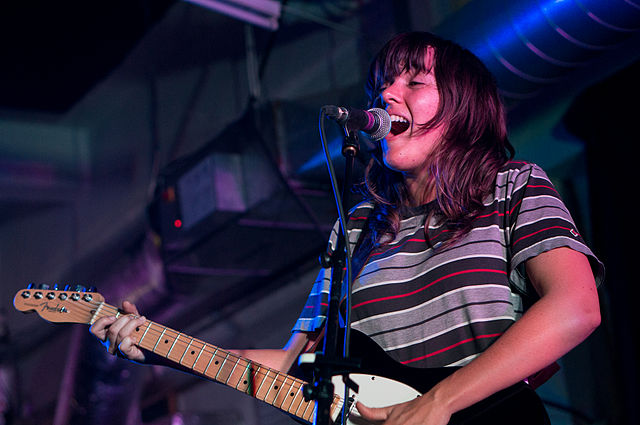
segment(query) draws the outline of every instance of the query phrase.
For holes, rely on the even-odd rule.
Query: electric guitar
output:
[[[303,388],[306,382],[298,378],[267,367],[205,342],[151,321],[147,321],[136,329],[132,336],[137,346],[161,356],[195,374],[225,385],[265,402],[290,415],[300,422],[313,423],[316,407],[315,402],[304,399]],[[352,331],[351,356],[363,359],[360,373],[349,373],[349,378],[358,385],[358,393],[349,390],[347,401],[347,425],[369,424],[359,415],[354,405],[357,400],[370,407],[382,407],[411,400],[426,392],[438,382],[453,372],[457,368],[420,369],[408,367],[394,361],[374,342],[357,331]],[[14,298],[14,307],[23,313],[36,312],[45,320],[58,323],[84,323],[90,325],[102,317],[122,315],[119,309],[104,302],[104,297],[96,292],[86,292],[77,287],[72,290],[49,289],[44,284],[42,288],[28,288],[17,292]],[[533,390],[523,382],[506,389],[454,415],[449,424],[462,425],[503,425],[522,424],[541,425],[548,423],[542,403]],[[340,423],[344,403],[345,386],[340,375],[332,379],[335,391],[330,411],[333,423]]]

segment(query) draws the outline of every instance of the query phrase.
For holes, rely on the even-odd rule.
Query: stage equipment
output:
[[[269,0],[184,0],[184,1],[195,4],[257,26],[274,31],[278,29],[278,23],[281,12],[281,5],[279,1]]]

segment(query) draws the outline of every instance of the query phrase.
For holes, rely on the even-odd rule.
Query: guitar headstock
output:
[[[24,313],[35,312],[47,321],[61,323],[80,323],[89,324],[98,308],[104,301],[104,297],[97,292],[93,292],[94,288],[87,289],[81,286],[72,286],[68,285],[61,289],[56,285],[51,286],[44,284],[36,286],[30,285],[25,289],[18,291],[14,297],[14,307]]]

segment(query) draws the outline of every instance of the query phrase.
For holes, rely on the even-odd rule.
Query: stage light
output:
[[[271,0],[183,0],[243,21],[255,25],[274,31],[278,28],[278,22],[281,12],[282,6],[279,1]]]

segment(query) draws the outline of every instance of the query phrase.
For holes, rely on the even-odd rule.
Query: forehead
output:
[[[377,79],[381,83],[389,83],[401,74],[406,74],[415,75],[420,73],[424,73],[428,74],[432,72],[435,62],[435,49],[431,46],[421,46],[421,48],[416,48],[410,49],[407,47],[403,48],[399,48],[389,53],[385,59]]]

